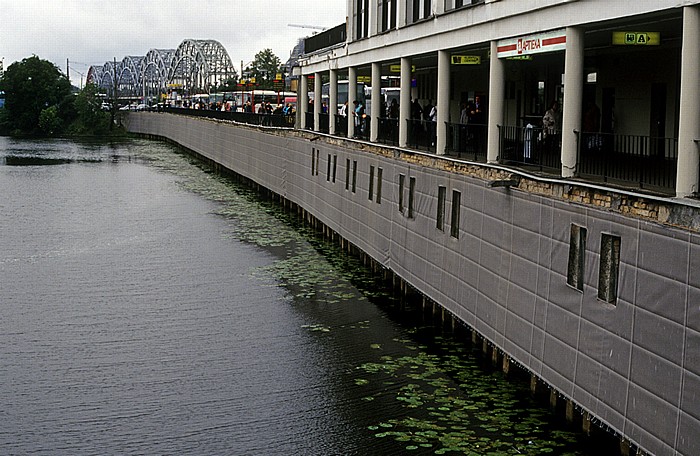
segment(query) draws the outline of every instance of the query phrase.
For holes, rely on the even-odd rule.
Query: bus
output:
[[[349,81],[345,80],[340,80],[337,85],[337,105],[336,109],[339,110],[348,100],[348,91]],[[356,93],[355,99],[367,108],[366,86],[363,82],[357,82]],[[326,102],[327,105],[329,101],[330,83],[326,83],[322,85],[322,102]],[[354,109],[349,105],[348,110]]]

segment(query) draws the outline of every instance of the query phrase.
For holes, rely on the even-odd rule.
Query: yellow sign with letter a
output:
[[[653,46],[660,45],[660,32],[613,32],[612,41],[612,45],[630,45]]]

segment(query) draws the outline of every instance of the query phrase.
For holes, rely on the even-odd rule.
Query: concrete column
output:
[[[438,68],[437,97],[436,101],[437,107],[437,130],[436,155],[444,155],[446,150],[448,129],[447,124],[449,120],[450,83],[450,57],[448,51],[438,51]]]
[[[337,103],[338,98],[337,96],[337,92],[338,70],[330,70],[329,97],[329,103],[328,107],[329,117],[329,133],[332,135],[336,134],[335,126],[335,117],[338,112]]]
[[[503,124],[505,99],[505,62],[499,59],[497,55],[497,42],[492,40],[491,45],[489,94],[488,113],[487,154],[487,162],[494,163],[498,162],[500,137],[498,127]]]
[[[370,141],[376,142],[379,136],[380,117],[384,117],[384,114],[381,109],[383,104],[381,98],[381,64],[374,62],[371,67],[371,97],[372,101],[370,133]]]
[[[298,96],[298,100],[297,111],[300,117],[300,123],[301,129],[306,129],[306,114],[308,106],[308,80],[306,75],[300,75],[300,87]]]
[[[683,10],[683,32],[681,57],[680,102],[676,194],[680,197],[685,197],[699,191],[700,139],[700,79],[698,79],[698,68],[700,68],[700,6],[685,6]]]
[[[348,138],[352,138],[355,134],[355,130],[354,126],[355,122],[354,107],[354,101],[356,100],[357,88],[357,69],[354,67],[348,67],[348,98],[347,117],[348,121],[347,123],[348,127],[347,136]]]
[[[581,131],[583,89],[584,83],[584,33],[582,28],[568,27],[566,31],[566,47],[562,127],[561,137],[562,141],[561,153],[562,177],[573,177],[576,171],[578,154],[577,149],[577,136],[575,131]]]
[[[314,131],[320,131],[320,115],[322,111],[322,75],[320,72],[316,72],[314,76]]]
[[[407,147],[408,143],[408,120],[410,117],[410,112],[411,108],[410,104],[411,100],[411,92],[412,62],[410,58],[401,57],[401,61],[400,84],[401,88],[400,95],[399,117],[398,121],[399,133],[399,147]],[[398,3],[400,4],[404,3],[402,0]]]

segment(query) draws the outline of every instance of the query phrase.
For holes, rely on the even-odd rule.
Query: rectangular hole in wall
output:
[[[598,299],[614,305],[617,299],[617,288],[619,277],[620,246],[621,240],[619,236],[603,233],[601,240],[601,249],[599,273],[598,295]]]
[[[377,168],[377,182],[376,203],[381,204],[382,182],[383,173],[383,169],[381,168]]]
[[[370,165],[369,178],[368,199],[371,201],[373,199],[374,181],[374,175],[375,167]]]
[[[355,193],[356,191],[357,170],[357,161],[353,161],[352,180],[352,192]]]
[[[351,171],[350,162],[350,158],[346,159],[346,169],[345,188],[347,190],[349,190],[350,180],[350,169]]]
[[[331,154],[328,154],[327,171],[327,181],[330,181],[331,167]]]
[[[337,163],[337,155],[333,155],[333,163],[332,178],[332,182],[335,183],[336,181]]]
[[[312,147],[311,169],[312,175],[313,176],[315,175],[316,155],[316,149]]]
[[[404,194],[405,178],[406,176],[402,174],[399,174],[399,191],[398,200],[399,212],[403,213],[404,207]]]
[[[409,185],[408,208],[408,218],[414,218],[413,208],[414,204],[415,185],[416,181],[415,177],[410,177],[409,181]]]
[[[453,190],[452,198],[451,225],[451,236],[455,238],[459,238],[460,223],[461,205],[461,192]]]
[[[320,149],[318,150],[316,150],[316,155],[315,162],[316,160],[315,167],[315,175],[319,175],[319,171],[320,153]]]
[[[436,226],[438,230],[444,231],[445,209],[446,191],[446,187],[442,186],[438,186],[438,199],[436,219]]]
[[[567,284],[580,291],[583,291],[584,282],[585,260],[586,243],[587,229],[578,225],[572,223],[570,233],[569,257],[568,261],[567,280]]]

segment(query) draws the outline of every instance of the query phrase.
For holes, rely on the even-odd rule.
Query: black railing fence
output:
[[[397,118],[380,118],[379,123],[378,142],[389,145],[398,146],[399,130],[399,123]]]
[[[561,136],[557,131],[553,134],[546,134],[541,127],[530,126],[525,127],[507,126],[499,126],[499,163],[520,165],[559,173],[561,169]]]
[[[470,160],[484,162],[486,161],[486,149],[487,125],[483,124],[462,124],[446,123],[447,127],[447,141],[446,146],[448,154],[455,155],[459,158],[466,158]]]
[[[664,190],[675,190],[678,156],[678,140],[674,138],[660,138],[632,135],[618,135],[606,133],[588,133],[578,133],[578,160],[577,174],[584,178],[598,178],[606,182],[628,184],[641,188]]]
[[[415,119],[407,119],[408,131],[408,146],[421,150],[435,151],[436,133],[436,122],[427,121]]]
[[[263,114],[210,110],[204,110],[184,108],[163,108],[164,112],[190,116],[214,118],[221,120],[226,120],[255,125],[293,128],[295,124],[295,115],[289,115]]]

